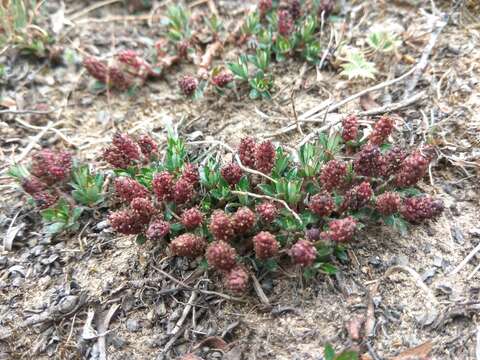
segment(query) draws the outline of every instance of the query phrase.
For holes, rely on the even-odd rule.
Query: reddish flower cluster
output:
[[[444,206],[442,201],[434,199],[428,196],[423,196],[421,197],[414,197],[405,199],[400,209],[401,215],[408,221],[414,223],[419,223],[423,221],[428,219],[432,219],[437,217],[443,212]]]
[[[108,220],[111,226],[115,231],[123,234],[128,235],[138,234],[142,232],[144,228],[144,224],[141,223],[135,213],[130,210],[125,209],[113,212],[109,215]]]
[[[92,76],[99,81],[111,87],[116,88],[120,90],[125,90],[132,86],[133,82],[132,78],[126,74],[121,71],[118,67],[114,66],[109,67],[105,63],[98,59],[94,57],[87,57],[83,62],[84,66],[91,76]]]
[[[189,163],[185,165],[184,165],[182,174],[180,178],[185,180],[189,182],[194,186],[198,185],[199,181],[199,179],[198,166],[194,164]]]
[[[320,18],[323,14],[324,19],[326,19],[334,9],[335,7],[335,0],[320,0],[318,11]]]
[[[115,192],[118,197],[124,202],[129,203],[135,198],[149,198],[150,194],[148,190],[134,179],[127,177],[120,177],[115,179],[114,186],[115,184]]]
[[[180,178],[175,184],[173,190],[173,198],[175,203],[178,204],[184,204],[190,201],[192,198],[194,194],[194,188],[191,182],[184,178]]]
[[[300,17],[301,13],[301,4],[299,0],[290,0],[289,4],[288,5],[288,10],[292,19],[295,20]]]
[[[244,234],[250,230],[254,227],[256,221],[256,217],[253,211],[246,207],[241,207],[233,214],[232,220],[233,228],[236,234]]]
[[[194,207],[184,211],[181,217],[181,221],[184,227],[189,230],[194,229],[201,225],[204,219],[204,215],[203,214],[198,208]]]
[[[320,216],[329,216],[333,212],[334,208],[334,203],[332,197],[326,192],[322,193],[316,194],[311,197],[311,198],[308,206],[312,212]]]
[[[211,216],[209,228],[213,236],[217,240],[230,241],[234,234],[234,226],[231,217],[224,212],[220,210],[215,210]]]
[[[341,208],[343,211],[347,209],[354,210],[358,210],[368,204],[373,194],[373,191],[369,182],[363,182],[346,192]]]
[[[170,200],[173,198],[174,178],[172,174],[167,171],[163,171],[154,175],[152,182],[152,187],[154,192],[156,196],[159,201]]]
[[[221,169],[221,174],[223,178],[227,181],[228,184],[232,186],[237,184],[243,176],[243,172],[239,165],[236,163],[230,163],[226,165]]]
[[[51,207],[55,205],[57,202],[59,198],[58,194],[46,191],[41,191],[43,192],[39,192],[32,194],[32,196],[34,200],[37,207],[41,209],[46,209]]]
[[[140,146],[128,135],[117,132],[113,137],[112,145],[103,150],[103,159],[116,168],[126,169],[130,166],[132,166],[141,159],[141,155],[142,151]]]
[[[261,203],[256,206],[256,211],[259,215],[260,219],[267,223],[272,223],[278,216],[279,212],[277,206],[272,202],[265,202]]]
[[[394,122],[391,118],[387,116],[383,116],[376,122],[373,130],[369,137],[369,142],[376,145],[380,145],[384,143],[390,135],[392,131],[394,126]]]
[[[70,179],[72,164],[72,158],[70,153],[66,152],[58,152],[48,149],[44,149],[33,154],[30,173],[48,185],[50,185]]]
[[[303,267],[311,266],[314,262],[317,256],[317,250],[313,244],[309,241],[301,239],[296,242],[291,248],[289,252],[290,257],[291,257],[293,262]]]
[[[212,77],[212,83],[216,86],[222,88],[226,86],[234,80],[233,75],[229,72],[222,72]]]
[[[123,50],[117,54],[117,57],[119,64],[120,69],[124,72],[128,74],[133,77],[137,77],[144,80],[152,73],[151,65],[142,58],[138,56],[136,52],[132,50]]]
[[[135,198],[131,201],[130,206],[132,210],[138,217],[139,221],[144,224],[148,224],[150,220],[157,212],[153,205],[149,199],[138,197],[140,198]]]
[[[430,158],[425,155],[423,155],[420,151],[416,151],[404,159],[400,166],[399,170],[396,176],[396,182],[397,186],[402,187],[406,187],[414,185],[420,180],[421,180],[426,173],[428,166],[430,162]]]
[[[238,294],[244,294],[248,287],[249,276],[245,268],[241,266],[237,265],[232,269],[226,273],[225,272],[224,281],[225,287],[233,293]]]
[[[357,139],[358,135],[358,120],[356,116],[354,115],[350,115],[343,119],[342,124],[342,137],[345,142],[353,141]]]
[[[146,160],[150,160],[155,159],[158,155],[158,146],[157,144],[150,136],[146,135],[142,135],[138,138],[137,142],[140,148],[141,152],[146,159]]]
[[[260,171],[266,174],[270,173],[274,165],[275,161],[275,148],[271,141],[265,141],[258,145],[257,145],[255,153],[255,168]]]
[[[262,231],[253,237],[253,241],[255,252],[256,257],[261,260],[265,260],[273,257],[277,255],[279,249],[279,245],[274,235],[266,231]]]
[[[289,11],[287,10],[280,10],[278,13],[278,30],[279,34],[285,37],[288,37],[292,32],[294,28],[294,23],[291,15]]]
[[[263,16],[269,11],[272,9],[272,0],[259,0],[257,5],[260,15]]]
[[[384,168],[383,175],[386,177],[390,176],[398,171],[403,161],[407,157],[407,153],[399,147],[395,146],[388,151],[384,156],[384,162],[385,166]]]
[[[207,244],[205,240],[201,237],[190,233],[186,233],[177,237],[171,241],[170,248],[173,254],[177,256],[184,256],[193,258],[202,255],[205,249]]]
[[[251,137],[244,137],[239,144],[238,153],[241,161],[243,165],[249,168],[255,168],[255,162],[256,144],[255,140]]]
[[[151,222],[147,229],[146,233],[146,237],[150,240],[155,241],[157,241],[163,238],[170,233],[170,223],[161,219],[155,219],[155,220]]]
[[[24,191],[29,194],[32,195],[39,193],[47,189],[47,185],[39,180],[38,178],[34,177],[29,177],[31,178],[26,178],[22,179],[22,181],[21,185]]]
[[[367,144],[358,152],[354,161],[354,169],[357,174],[368,177],[372,177],[381,176],[384,172],[385,166],[385,162],[380,150],[380,148],[376,145],[371,144]]]
[[[184,95],[188,96],[192,96],[196,90],[198,85],[198,80],[192,76],[190,75],[185,75],[178,82],[180,89]]]
[[[215,241],[208,246],[206,253],[206,257],[209,264],[213,267],[218,270],[225,271],[231,270],[236,264],[236,258],[237,254],[235,249],[230,245],[224,241]]]
[[[336,188],[342,187],[345,182],[345,178],[347,174],[347,167],[345,163],[341,161],[333,160],[329,160],[322,169],[320,176],[320,181],[323,187],[326,191],[330,191]]]
[[[89,73],[92,76],[99,81],[103,83],[107,83],[107,77],[108,69],[107,65],[102,62],[98,59],[94,57],[88,57],[83,60],[83,65]]]
[[[337,242],[344,242],[348,241],[352,239],[355,233],[357,224],[353,217],[346,217],[348,218],[339,219],[330,221],[329,226],[329,230],[321,235],[322,237]]]
[[[379,213],[385,216],[391,215],[395,213],[399,210],[401,202],[401,198],[397,193],[393,192],[386,192],[376,197],[376,208]]]

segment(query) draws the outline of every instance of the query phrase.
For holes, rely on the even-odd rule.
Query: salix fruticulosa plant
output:
[[[431,148],[405,149],[391,146],[388,140],[393,129],[393,120],[388,117],[379,117],[370,133],[361,135],[367,129],[361,129],[355,116],[347,116],[337,133],[319,135],[315,141],[303,145],[296,154],[292,154],[268,141],[257,142],[254,138],[245,138],[240,142],[237,152],[238,159],[227,163],[211,160],[197,167],[189,156],[188,149],[179,138],[170,136],[164,161],[159,161],[158,148],[151,139],[142,141],[149,146],[143,152],[140,141],[121,134],[115,136],[112,145],[105,150],[104,158],[116,168],[115,195],[123,205],[108,217],[114,230],[124,234],[135,234],[140,241],[162,241],[173,255],[192,257],[205,257],[210,267],[222,273],[229,289],[238,292],[246,291],[250,258],[260,268],[271,269],[283,254],[288,254],[294,263],[305,268],[305,274],[311,276],[318,271],[334,273],[333,259],[346,260],[344,245],[353,240],[362,228],[378,224],[380,220],[404,232],[408,223],[417,223],[437,217],[443,210],[442,202],[420,193],[413,186],[423,178],[433,157]]]
[[[85,209],[93,208],[103,202],[104,198],[103,190],[104,176],[100,174],[95,174],[88,166],[74,164],[70,153],[63,151],[56,151],[44,149],[33,154],[29,166],[17,165],[11,167],[9,174],[18,181],[25,193],[29,195],[31,200],[40,211],[48,233],[56,234],[66,230],[74,231],[78,229],[80,225],[79,219]]]

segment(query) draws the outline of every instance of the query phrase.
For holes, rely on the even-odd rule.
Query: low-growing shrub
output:
[[[112,145],[104,150],[104,159],[112,165],[116,174],[114,195],[122,205],[108,216],[115,231],[128,235],[135,234],[139,243],[162,240],[174,255],[192,257],[205,256],[209,265],[224,276],[226,287],[237,293],[247,288],[249,261],[254,261],[257,266],[271,269],[282,256],[289,255],[294,263],[306,268],[306,276],[319,271],[331,273],[336,270],[329,262],[332,257],[345,258],[344,244],[353,240],[362,228],[383,223],[394,227],[403,233],[409,223],[415,224],[439,216],[444,208],[442,202],[424,194],[412,187],[423,178],[433,157],[431,148],[401,149],[388,143],[393,127],[393,120],[387,116],[379,118],[370,134],[362,136],[355,116],[347,116],[339,133],[330,135],[320,134],[316,142],[304,144],[295,154],[289,154],[281,147],[275,147],[271,141],[258,142],[248,137],[241,141],[233,162],[223,164],[210,160],[198,167],[189,156],[184,143],[178,138],[170,135],[164,161],[159,161],[158,148],[150,138],[143,141],[151,144],[147,153],[142,153],[140,143],[127,135],[115,134]]]

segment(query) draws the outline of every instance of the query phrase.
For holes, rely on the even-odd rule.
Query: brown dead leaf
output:
[[[360,106],[361,106],[363,110],[367,111],[372,109],[380,107],[380,105],[373,99],[369,93],[366,94],[361,96],[360,99]]]
[[[203,340],[198,344],[197,344],[196,348],[204,347],[205,346],[206,347],[224,350],[228,345],[221,337],[215,336],[210,336],[212,337],[208,337]]]
[[[428,341],[416,347],[409,349],[394,357],[389,360],[428,360],[430,359],[429,355],[432,350],[433,346],[432,342]]]
[[[363,336],[362,332],[364,323],[365,323],[365,317],[361,315],[357,315],[351,319],[347,322],[346,327],[348,333],[350,337],[353,341],[359,341],[361,340]]]

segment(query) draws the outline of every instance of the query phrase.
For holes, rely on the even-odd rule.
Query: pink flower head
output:
[[[278,30],[279,34],[285,37],[288,37],[292,33],[294,26],[293,20],[288,10],[280,10],[278,13]]]
[[[223,178],[227,181],[228,184],[232,186],[237,184],[243,176],[243,172],[239,165],[236,163],[230,163],[226,165],[221,169],[221,174]]]
[[[257,205],[256,208],[257,213],[264,222],[269,223],[273,222],[278,216],[279,212],[277,206],[272,202],[264,202],[262,203]]]
[[[187,180],[183,178],[181,178],[175,183],[173,191],[173,199],[176,204],[180,205],[188,202],[192,200],[194,194],[194,190],[193,186],[190,181]]]
[[[353,210],[358,210],[368,204],[373,194],[373,191],[369,182],[362,182],[362,183],[354,187],[345,194],[343,203],[342,204],[341,209],[344,210],[348,209]]]
[[[412,223],[419,223],[425,220],[432,219],[440,216],[444,209],[443,201],[435,199],[429,196],[422,196],[420,197],[414,197],[405,199],[401,207],[400,212],[403,218]]]
[[[139,56],[138,56],[136,52],[132,50],[123,50],[117,54],[118,61],[121,65],[123,70],[132,76],[145,80],[152,71],[150,64],[143,59]]]
[[[189,233],[185,233],[173,239],[170,245],[170,248],[173,254],[177,256],[183,256],[187,257],[194,258],[201,255],[204,251],[207,244],[205,240],[201,237],[194,234]]]
[[[377,145],[383,144],[393,130],[394,124],[393,120],[387,116],[382,116],[375,124],[372,132],[369,137],[370,143]]]
[[[146,233],[146,237],[150,240],[156,241],[161,239],[168,235],[170,232],[170,223],[164,220],[160,219],[155,219],[157,220],[152,221],[148,227]]]
[[[55,183],[64,181],[69,179],[71,174],[72,160],[71,154],[67,152],[58,152],[48,149],[43,149],[33,154],[30,173],[40,179],[47,184],[51,185]]]
[[[150,200],[142,197],[139,197],[131,199],[130,206],[133,211],[138,217],[138,221],[146,225],[150,222],[150,220],[157,212]]]
[[[256,257],[261,260],[265,260],[273,257],[277,255],[279,249],[279,245],[274,235],[266,231],[262,231],[253,237],[253,241],[255,252]]]
[[[116,231],[123,234],[127,235],[140,234],[144,229],[144,225],[139,220],[137,215],[133,212],[129,210],[118,210],[120,211],[113,212],[109,215],[108,220],[112,228]]]
[[[220,210],[215,210],[211,216],[209,228],[213,236],[217,240],[230,241],[234,234],[234,230],[233,223],[231,217],[224,212]]]
[[[148,160],[150,160],[157,157],[158,155],[158,146],[157,144],[150,136],[146,135],[142,135],[138,138],[137,142],[144,157]]]
[[[347,174],[347,167],[345,163],[341,161],[331,160],[326,163],[322,169],[320,176],[320,182],[322,183],[323,187],[326,191],[330,191],[336,188],[343,186],[345,182],[345,178]]]
[[[385,160],[382,155],[380,149],[377,145],[367,144],[358,152],[354,161],[354,169],[357,174],[368,177],[373,177],[380,176],[384,173],[385,169]]]
[[[108,67],[107,84],[117,89],[122,90],[126,90],[132,86],[133,84],[133,80],[131,76],[123,72],[123,71],[116,67]]]
[[[391,215],[395,213],[399,210],[401,202],[401,198],[397,193],[393,192],[385,192],[377,197],[376,202],[376,208],[379,213],[385,216]]]
[[[253,228],[255,224],[256,220],[255,213],[247,207],[240,207],[234,214],[232,218],[232,222],[235,233],[240,234],[244,234]]]
[[[198,167],[196,164],[188,163],[184,166],[181,178],[187,181],[193,185],[191,186],[195,186],[198,185],[199,181],[199,176]]]
[[[107,65],[102,62],[98,59],[94,57],[88,57],[84,59],[83,64],[89,74],[100,82],[105,83],[107,82],[107,75],[108,69]]]
[[[54,206],[57,202],[59,198],[57,194],[55,193],[50,192],[46,191],[41,191],[33,194],[32,195],[33,198],[37,207],[41,209],[46,209]]]
[[[292,19],[295,20],[300,17],[301,13],[301,5],[300,0],[290,0],[289,3],[288,10]]]
[[[131,178],[127,177],[120,177],[115,179],[114,186],[115,184],[115,192],[118,197],[123,201],[129,203],[135,198],[142,198],[149,199],[150,195],[149,191],[142,185],[137,181]]]
[[[248,273],[243,266],[237,265],[228,272],[224,274],[224,283],[226,288],[235,294],[241,294],[245,293],[248,287],[249,277]]]
[[[320,216],[329,216],[333,212],[334,208],[334,203],[331,195],[326,192],[322,193],[316,194],[311,197],[309,205],[310,210],[314,213]]]
[[[260,171],[266,174],[270,173],[274,165],[275,161],[275,147],[271,141],[264,141],[256,147],[255,156],[255,168]]]
[[[232,246],[227,243],[223,241],[217,241],[210,244],[206,252],[206,257],[209,264],[217,270],[228,271],[235,267],[236,263],[236,258],[237,254],[235,250]]]
[[[297,264],[303,267],[307,267],[312,265],[316,259],[317,255],[317,250],[313,244],[309,241],[301,239],[296,242],[290,249],[289,254],[295,264]]]
[[[29,194],[32,195],[43,191],[47,189],[47,185],[34,176],[31,177],[22,179],[22,181],[21,185],[24,191]]]
[[[229,72],[224,71],[212,77],[212,83],[216,86],[220,88],[222,88],[226,86],[231,82],[234,80],[233,75]]]
[[[342,124],[343,129],[342,132],[342,137],[345,143],[346,142],[353,141],[357,139],[358,135],[358,120],[356,116],[354,115],[349,115],[343,119]]]
[[[261,16],[263,16],[269,11],[272,9],[272,0],[259,0],[257,6],[258,9]]]
[[[113,137],[112,142],[113,146],[114,146],[122,153],[132,161],[140,160],[141,154],[141,149],[137,143],[127,134],[118,132],[116,132]]]
[[[168,201],[173,198],[174,184],[174,176],[167,171],[163,171],[154,175],[152,182],[152,187],[155,194],[158,200],[162,201],[166,200]]]
[[[249,168],[250,168],[254,169],[255,167],[256,141],[251,137],[245,137],[240,142],[238,151],[240,159],[243,165]]]
[[[352,239],[355,233],[357,224],[353,217],[349,217],[341,219],[333,220],[329,223],[329,229],[327,233],[329,238],[333,241],[338,242],[344,242],[348,241]]]
[[[383,176],[388,177],[397,172],[405,158],[407,157],[407,153],[404,150],[397,146],[396,146],[387,151],[384,157],[385,167]]]
[[[197,88],[198,84],[198,80],[192,76],[188,75],[186,75],[180,79],[178,83],[180,88],[180,89],[184,95],[188,96],[192,96]]]
[[[404,159],[400,166],[400,167],[396,176],[396,182],[397,186],[402,187],[406,187],[414,185],[425,176],[430,162],[430,158],[425,155],[423,155],[420,151],[416,151]]]
[[[189,230],[194,229],[201,225],[204,219],[204,215],[203,214],[198,208],[194,207],[183,212],[181,217],[181,221],[184,227]]]

